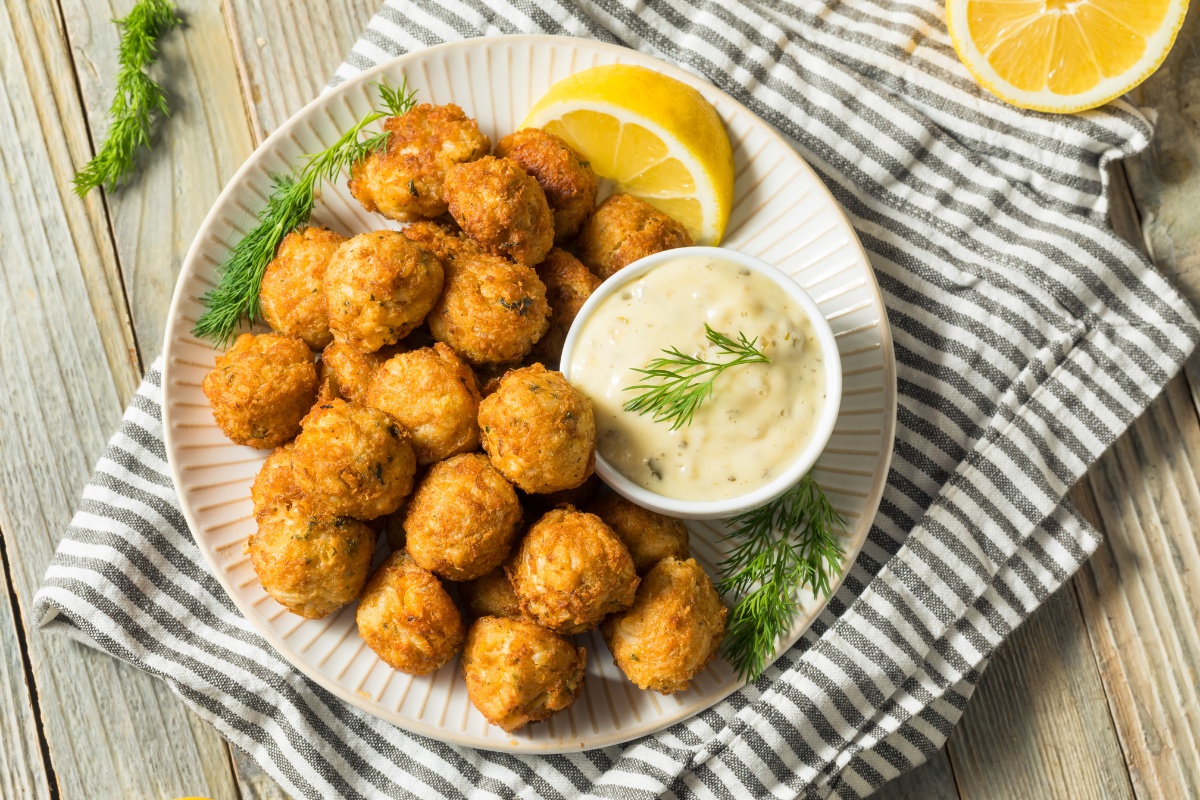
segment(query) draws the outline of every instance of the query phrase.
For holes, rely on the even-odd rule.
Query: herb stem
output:
[[[625,391],[643,391],[640,395],[626,402],[623,408],[641,414],[651,413],[654,421],[672,421],[671,430],[677,430],[691,424],[695,411],[712,396],[716,379],[725,370],[745,364],[756,363],[769,363],[770,359],[756,348],[758,337],[750,341],[739,331],[737,341],[715,330],[705,322],[706,339],[718,348],[720,355],[734,355],[733,360],[722,362],[710,362],[701,357],[688,356],[675,347],[661,351],[668,356],[652,359],[645,368],[633,368],[634,371],[655,382],[645,382],[626,387]]]
[[[165,91],[144,72],[158,60],[157,42],[162,35],[182,22],[169,0],[139,0],[128,15],[114,21],[121,29],[118,51],[119,69],[116,78],[116,92],[108,114],[109,124],[105,140],[93,158],[74,177],[74,191],[81,198],[96,186],[107,185],[110,189],[121,183],[136,169],[135,151],[139,146],[149,148],[155,111],[169,117]]]

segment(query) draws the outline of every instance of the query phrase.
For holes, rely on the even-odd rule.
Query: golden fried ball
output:
[[[469,580],[483,576],[497,567],[509,554],[522,518],[522,511],[513,488],[481,453],[460,454],[433,465],[417,487],[409,502],[404,524],[407,550],[420,565],[443,577],[457,581]]]
[[[479,131],[475,120],[468,118],[457,105],[436,106],[420,104],[401,116],[387,118],[382,125],[389,134],[386,149],[375,152],[352,166],[349,187],[352,195],[368,210],[396,220],[405,221],[437,217],[447,212],[443,185],[450,167],[485,156],[491,149],[490,139]]]
[[[225,435],[236,444],[262,449],[275,448],[298,434],[301,421],[315,401],[317,392],[317,377],[313,354],[299,337],[275,333],[245,334],[238,337],[231,348],[217,357],[214,369],[203,379],[202,389],[211,406],[216,423]]]
[[[639,580],[628,550],[615,533],[597,517],[568,507],[549,511],[531,527],[520,543],[509,576],[524,615],[563,635],[575,634],[593,629],[606,615],[626,609],[633,603]]]
[[[324,228],[310,226],[288,233],[277,247],[275,257],[267,266],[261,280],[260,303],[263,318],[274,331],[298,336],[312,349],[321,350],[332,341],[322,286],[325,269],[334,252],[347,240],[344,236]]]
[[[363,523],[349,518],[320,515],[295,484],[291,463],[292,447],[291,443],[275,450],[262,466],[252,488],[257,529],[248,539],[245,548],[264,589],[270,596],[294,614],[311,619],[319,619],[359,597],[367,578],[374,552],[375,534]]]
[[[331,328],[336,341],[366,352],[373,352],[398,341],[421,324],[441,293],[444,279],[441,260],[397,231],[382,230],[357,235],[339,247],[328,264],[324,280],[324,289]]]
[[[524,128],[506,136],[496,145],[495,156],[513,161],[537,181],[543,190],[554,217],[555,242],[560,244],[574,237],[595,205],[597,190],[596,176],[589,163],[560,137],[536,128]]]
[[[476,255],[483,252],[479,245],[463,234],[457,225],[438,221],[423,221],[410,224],[401,231],[405,237],[435,254],[444,263],[466,255]]]
[[[583,685],[586,656],[585,648],[577,648],[561,637],[525,619],[485,617],[474,622],[468,632],[462,658],[462,669],[471,701],[488,721],[508,732],[524,727],[528,723],[542,721],[573,704]]]
[[[496,617],[521,617],[520,605],[503,564],[484,576],[459,584],[459,591],[462,598],[467,617],[473,619],[487,616]]]
[[[725,631],[726,608],[717,594],[710,578],[694,559],[683,561],[668,556],[658,563],[644,578],[632,608],[605,620],[601,630],[616,663],[631,681],[643,689],[650,689],[669,694],[687,689],[693,677],[705,668],[716,655]]]
[[[449,661],[463,644],[465,633],[461,614],[437,577],[421,567],[403,550],[388,556],[370,577],[355,614],[360,635],[370,648],[389,666],[408,674],[423,675],[437,669]]]
[[[629,550],[639,575],[644,575],[660,560],[671,556],[682,562],[690,557],[688,531],[682,520],[642,508],[614,492],[600,498],[587,507],[587,511],[600,517],[618,536]]]
[[[395,512],[412,489],[416,461],[407,431],[390,415],[375,408],[351,404],[338,399],[315,407],[303,422],[303,430],[296,439],[293,461],[297,483],[323,513],[348,516],[368,521]]]
[[[483,254],[462,257],[446,264],[446,288],[429,316],[429,327],[435,339],[448,345],[471,365],[518,362],[547,330],[550,308],[546,301],[545,287],[533,269],[493,256]]]
[[[320,374],[323,385],[328,385],[329,397],[324,399],[341,398],[351,402],[356,402],[365,398],[372,377],[385,358],[380,352],[365,353],[341,342],[334,342],[321,353]]]
[[[600,204],[582,227],[577,242],[577,253],[580,261],[602,280],[606,279],[633,262],[658,252],[692,245],[691,237],[683,225],[644,201],[626,194],[614,194]]]
[[[410,433],[418,464],[426,465],[479,448],[479,432],[477,419],[480,397],[474,375],[449,347],[439,342],[432,347],[399,354],[388,360],[375,371],[365,398],[366,404],[384,410],[401,422]]]
[[[492,462],[510,481],[527,493],[547,493],[578,487],[593,471],[595,452],[595,428],[591,402],[557,372],[548,371],[540,363],[528,367],[511,371],[502,378],[499,388],[481,402],[479,417],[483,446]]]
[[[488,156],[473,162],[452,167],[448,172],[445,183],[445,196],[451,215],[467,235],[493,255],[509,258],[520,264],[532,266],[540,262],[550,250],[554,241],[554,221],[543,190],[534,179],[512,161]]]
[[[562,249],[554,248],[536,269],[539,276],[546,288],[546,295],[551,311],[547,333],[532,347],[531,357],[543,361],[558,362],[571,325],[585,302],[602,282],[577,259]]]

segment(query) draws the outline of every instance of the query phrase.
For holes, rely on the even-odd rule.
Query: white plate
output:
[[[217,284],[216,269],[266,204],[271,172],[288,172],[299,156],[326,148],[372,108],[372,82],[385,76],[396,86],[406,77],[420,102],[457,103],[494,142],[515,128],[549,85],[581,69],[612,63],[639,64],[694,85],[717,110],[730,132],[736,164],[735,202],[724,244],[772,262],[790,274],[813,296],[832,326],[841,346],[844,386],[839,423],[816,468],[820,483],[850,524],[847,569],[861,549],[880,501],[890,462],[896,411],[896,380],[891,338],[878,286],[855,232],[827,190],[798,154],[767,124],[723,92],[684,71],[635,51],[585,40],[544,36],[478,38],[430,48],[389,62],[318,97],[261,145],[226,187],[199,232],[184,263],[172,303],[164,348],[166,449],[186,518],[211,568],[245,616],[275,648],[305,674],[347,702],[400,727],[444,741],[488,749],[537,752],[571,751],[611,745],[651,733],[702,711],[742,686],[727,663],[718,659],[684,692],[669,697],[637,689],[620,672],[597,632],[576,637],[589,652],[585,691],[570,710],[510,735],[488,724],[469,702],[457,660],[430,675],[416,678],[391,670],[361,641],[354,623],[354,604],[318,622],[294,617],[265,594],[242,547],[254,525],[249,487],[267,453],[230,444],[216,427],[200,385],[217,355],[210,345],[190,333],[203,309],[198,298]],[[323,189],[312,219],[346,235],[400,225],[365,211],[348,193],[344,176]],[[694,556],[716,579],[721,550],[719,527],[690,522]],[[778,649],[780,654],[795,642],[825,605],[804,593],[804,611]]]

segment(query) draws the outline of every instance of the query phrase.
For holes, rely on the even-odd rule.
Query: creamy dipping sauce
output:
[[[613,467],[635,483],[663,497],[694,501],[725,499],[744,495],[776,478],[802,452],[810,440],[825,404],[826,374],[817,334],[806,313],[770,279],[730,261],[703,256],[682,256],[659,265],[604,300],[585,322],[570,361],[570,379],[593,403],[599,454]],[[715,380],[713,394],[695,413],[690,425],[672,432],[670,422],[624,410],[623,405],[641,393],[624,389],[648,380],[631,368],[642,368],[671,347],[714,363],[734,360],[707,340],[704,323],[735,340],[740,331],[770,358],[770,363],[743,364],[723,371]]]

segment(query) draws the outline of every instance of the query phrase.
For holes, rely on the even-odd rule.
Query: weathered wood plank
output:
[[[156,74],[167,85],[172,118],[156,132],[153,152],[143,160],[143,171],[132,184],[107,195],[117,251],[143,360],[148,364],[161,350],[167,311],[183,256],[220,191],[253,150],[253,139],[240,94],[240,85],[231,44],[219,4],[197,0],[180,0],[177,4],[186,24],[163,39]],[[113,96],[118,31],[108,20],[127,13],[135,0],[61,0],[67,33],[76,62],[80,92],[92,137],[99,140],[107,129],[106,113]]]
[[[996,652],[947,747],[962,800],[1003,800],[1022,798],[1128,798],[1134,797],[1116,734],[1110,721],[1104,691],[1074,592],[1068,585],[1051,596]]]
[[[237,777],[241,800],[292,800],[250,757],[236,747],[230,746],[234,771]]]
[[[123,404],[132,398],[141,376],[132,324],[124,300],[124,292],[101,193],[93,192],[82,201],[67,189],[76,170],[91,157],[90,144],[75,83],[70,56],[66,48],[54,0],[6,3],[9,44],[0,56],[6,60],[5,70],[13,82],[21,79],[27,88],[23,96],[38,99],[30,105],[18,106],[24,135],[39,136],[48,171],[33,182],[39,204],[56,209],[47,213],[63,218],[69,237],[50,243],[56,258],[77,261],[111,378]]]
[[[50,796],[50,781],[38,736],[38,721],[35,716],[18,626],[10,596],[8,576],[4,561],[0,557],[0,764],[0,800],[48,800]],[[3,549],[3,532],[0,530],[0,549]]]
[[[873,800],[961,800],[947,753],[943,748],[930,760],[884,785],[879,791],[871,796]]]
[[[222,742],[213,729],[200,724],[161,682],[92,649],[30,629],[29,604],[77,504],[78,497],[139,376],[124,340],[113,336],[128,317],[119,286],[112,291],[112,262],[106,262],[102,203],[82,204],[68,187],[82,122],[59,117],[72,109],[67,76],[49,77],[45,69],[69,65],[51,4],[6,4],[0,11],[0,333],[0,377],[6,390],[0,393],[0,530],[4,531],[8,576],[18,597],[27,652],[51,763],[53,781],[61,798],[168,797],[195,795],[231,800],[237,796]],[[23,741],[0,739],[0,757],[6,765],[22,763]]]
[[[327,83],[383,1],[379,0],[298,0],[294,2],[279,0],[223,0],[231,28],[240,47],[240,70],[258,142],[263,139],[315,97]]]
[[[1200,546],[1194,525],[1200,518],[1200,425],[1183,376],[1172,381],[1164,394],[1100,462],[1074,494],[1080,509],[1105,535],[1106,541],[1080,574],[1076,588],[1138,798],[1200,797]]]

